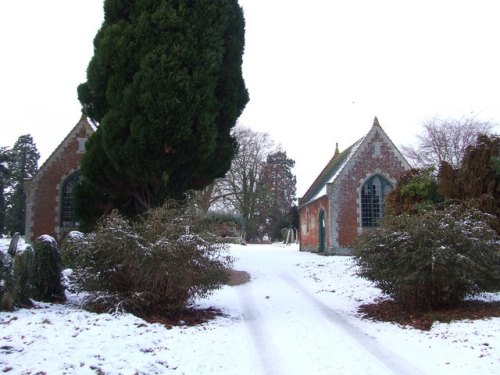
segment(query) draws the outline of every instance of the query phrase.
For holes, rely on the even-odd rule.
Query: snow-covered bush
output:
[[[477,210],[457,205],[451,205],[439,210],[430,210],[411,215],[387,216],[378,228],[364,232],[360,237],[354,251],[359,270],[359,275],[372,281],[384,292],[411,311],[433,309],[454,305],[460,302],[468,295],[473,295],[485,290],[500,289],[500,257],[499,242],[495,232],[486,223],[485,214]]]
[[[61,264],[63,269],[72,269],[76,267],[80,263],[79,259],[82,254],[78,253],[79,246],[74,244],[77,244],[83,240],[85,236],[84,233],[77,231],[70,231],[65,237],[62,241],[60,248]]]
[[[95,231],[87,235],[79,241],[72,241],[73,252],[78,254],[73,276],[77,284],[83,289],[91,293],[86,304],[95,310],[112,309],[121,309],[137,314],[154,314],[173,315],[185,308],[194,298],[206,296],[215,289],[220,287],[227,279],[227,269],[232,265],[232,259],[226,253],[226,245],[217,243],[204,227],[205,221],[190,210],[171,204],[150,211],[139,221],[131,222],[117,212],[112,213],[100,221]]]
[[[61,301],[65,300],[64,289],[61,280],[61,261],[56,240],[52,236],[44,235],[36,239],[34,243],[34,253],[33,268],[31,278],[31,283],[33,287],[32,295],[34,299],[48,302]]]

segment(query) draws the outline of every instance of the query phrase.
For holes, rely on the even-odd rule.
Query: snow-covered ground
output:
[[[297,246],[267,245],[232,246],[231,253],[237,259],[235,269],[248,271],[252,277],[251,282],[240,286],[223,288],[204,300],[198,301],[200,307],[216,307],[224,311],[225,316],[196,327],[181,326],[168,329],[159,324],[150,324],[131,315],[92,314],[70,305],[56,305],[37,303],[37,308],[12,312],[0,312],[0,371],[10,374],[248,374],[497,374],[500,370],[500,318],[444,324],[436,323],[428,333],[394,324],[363,320],[357,316],[357,307],[380,296],[380,292],[364,280],[356,277],[351,257],[325,257],[299,252]],[[500,300],[499,293],[483,297]]]

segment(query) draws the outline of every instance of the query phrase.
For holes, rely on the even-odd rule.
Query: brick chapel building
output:
[[[95,132],[96,127],[86,116],[82,116],[80,120],[61,143],[49,157],[33,177],[25,182],[26,204],[26,214],[25,233],[26,241],[31,242],[39,236],[45,234],[51,235],[58,240],[70,231],[78,228],[78,223],[75,218],[73,206],[73,188],[79,177],[80,163],[84,153],[86,140]]]
[[[373,125],[367,134],[341,153],[336,149],[333,157],[299,201],[300,233],[300,250],[323,253],[348,254],[363,229],[375,226],[378,219],[383,216],[385,196],[394,188],[397,181],[404,172],[410,169],[409,164],[384,131],[375,116]]]

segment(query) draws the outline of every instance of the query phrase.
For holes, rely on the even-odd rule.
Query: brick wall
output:
[[[80,162],[83,156],[83,149],[84,141],[92,134],[93,129],[87,121],[87,119],[82,117],[80,121],[48,159],[32,179],[26,182],[27,203],[26,212],[26,239],[31,242],[39,236],[45,234],[50,235],[57,239],[61,239],[60,215],[61,185],[75,172],[79,170]]]
[[[378,125],[374,125],[358,146],[353,145],[353,151],[345,165],[339,172],[332,182],[326,184],[326,195],[301,206],[299,211],[300,223],[300,244],[301,250],[318,252],[319,242],[319,224],[318,219],[320,210],[324,210],[326,214],[327,227],[326,240],[326,247],[327,251],[339,254],[348,253],[354,244],[362,230],[361,223],[361,187],[371,176],[378,174],[382,176],[394,186],[402,173],[410,168],[407,162],[402,156],[392,142]]]
[[[395,185],[402,173],[408,168],[406,162],[400,157],[391,141],[379,131],[370,132],[370,137],[364,142],[349,165],[343,172],[335,183],[338,187],[334,199],[334,204],[337,211],[335,217],[335,222],[337,229],[337,236],[334,247],[347,248],[352,247],[362,229],[361,226],[361,204],[360,200],[361,192],[361,188],[367,179],[376,174],[380,174],[390,182]]]
[[[326,227],[325,240],[326,250],[330,247],[329,229],[330,224],[329,219],[329,206],[327,197],[325,196],[315,200],[301,208],[299,216],[300,224],[300,251],[312,251],[316,252],[318,251],[320,239],[319,238],[320,231],[319,222],[320,212],[322,209],[325,213]]]

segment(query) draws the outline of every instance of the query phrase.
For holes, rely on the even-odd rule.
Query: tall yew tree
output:
[[[81,170],[84,182],[78,186],[76,198],[77,210],[87,223],[108,208],[118,208],[128,215],[134,215],[161,204],[166,198],[181,198],[186,190],[202,188],[217,178],[223,176],[229,168],[237,145],[230,133],[248,100],[248,95],[242,76],[241,68],[244,43],[244,24],[243,11],[235,0],[104,0],[104,21],[94,40],[94,53],[87,70],[87,81],[78,87],[78,94],[85,113],[100,125],[94,135],[89,139]]]

